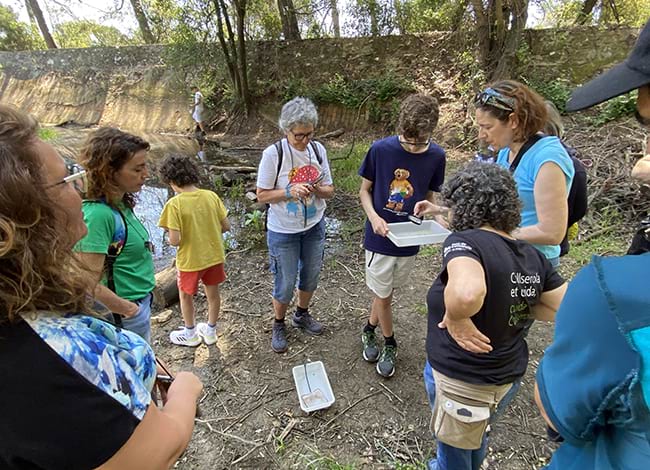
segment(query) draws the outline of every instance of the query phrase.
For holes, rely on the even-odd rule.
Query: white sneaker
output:
[[[195,347],[201,344],[202,340],[200,336],[197,333],[197,328],[193,329],[194,335],[190,335],[185,327],[181,327],[179,330],[173,331],[169,334],[170,341],[174,344],[184,346]]]
[[[206,322],[201,322],[197,324],[196,328],[198,336],[202,338],[206,345],[211,345],[217,343],[216,328],[211,328]]]

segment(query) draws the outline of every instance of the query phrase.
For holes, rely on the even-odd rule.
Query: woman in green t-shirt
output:
[[[155,285],[152,246],[148,232],[132,211],[136,201],[135,193],[139,192],[148,176],[147,155],[150,147],[149,143],[138,137],[113,128],[101,128],[90,135],[81,152],[78,160],[88,173],[88,188],[83,205],[84,218],[89,233],[78,243],[76,248],[82,259],[101,280],[95,291],[95,297],[114,313],[116,323],[150,341],[150,321],[152,294]]]

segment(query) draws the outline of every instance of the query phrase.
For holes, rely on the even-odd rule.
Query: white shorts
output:
[[[202,120],[202,111],[197,109],[193,112],[192,116],[193,120],[198,123],[200,123]]]
[[[400,257],[390,256],[377,253],[366,250],[365,253],[366,265],[365,263],[366,282],[367,286],[380,298],[384,299],[389,297],[395,288],[398,288],[405,284],[412,270],[416,256]]]

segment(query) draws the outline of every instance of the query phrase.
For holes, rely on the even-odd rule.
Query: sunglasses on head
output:
[[[492,88],[486,88],[485,90],[477,94],[474,101],[476,106],[490,106],[499,109],[511,112],[515,111],[516,102],[514,98],[506,96]]]
[[[51,185],[51,187],[70,183],[77,191],[81,193],[85,193],[87,189],[88,184],[87,179],[87,174],[85,170],[80,166],[75,164],[66,165],[68,172],[68,176],[65,177],[60,181]]]

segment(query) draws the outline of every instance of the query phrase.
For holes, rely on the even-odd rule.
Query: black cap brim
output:
[[[586,84],[574,91],[566,104],[566,111],[571,112],[581,110],[628,92],[650,83],[650,76],[646,73],[639,72],[629,67],[626,61],[612,68]]]

